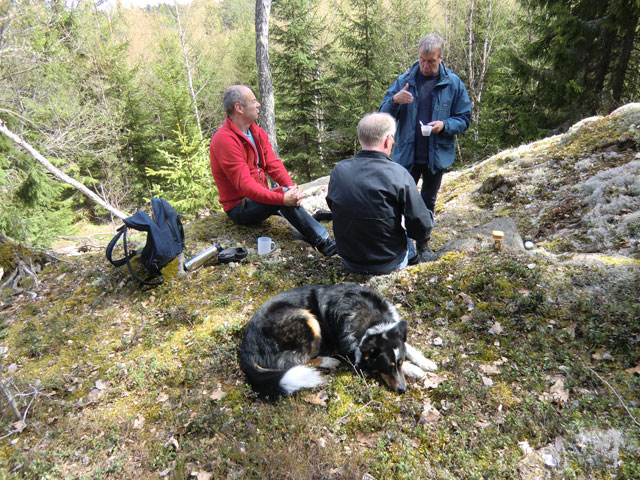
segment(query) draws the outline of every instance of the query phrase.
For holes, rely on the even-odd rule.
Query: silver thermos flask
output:
[[[204,263],[212,257],[217,254],[221,247],[219,244],[214,244],[214,245],[199,253],[195,256],[188,260],[184,264],[184,270],[188,271],[196,268]]]

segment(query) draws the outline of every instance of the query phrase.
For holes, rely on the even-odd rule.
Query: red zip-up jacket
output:
[[[218,189],[219,200],[223,207],[224,211],[230,210],[246,198],[265,204],[284,205],[284,190],[280,187],[289,187],[294,185],[281,160],[275,156],[267,134],[264,130],[255,124],[250,125],[250,131],[256,143],[255,147],[245,134],[241,132],[227,115],[225,122],[212,138],[210,145],[210,163],[213,176]],[[269,189],[266,173],[281,186],[273,190]]]

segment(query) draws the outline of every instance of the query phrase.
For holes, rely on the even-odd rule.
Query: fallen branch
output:
[[[0,117],[0,132],[6,136],[16,144],[22,147],[38,161],[42,165],[58,179],[74,187],[90,199],[103,208],[120,218],[125,219],[128,215],[105,202],[97,195],[84,185],[62,172],[47,160],[44,156],[28,143],[17,135],[10,131],[7,127],[4,121]]]
[[[12,396],[7,387],[7,381],[4,377],[0,379],[0,387],[10,406],[17,423],[20,427],[15,427],[15,429],[4,436],[0,437],[0,440],[5,438],[15,433],[20,433],[26,426],[26,419],[31,406],[38,396],[42,395],[50,399],[51,397],[31,385],[32,391],[28,393],[20,393],[18,389],[14,386],[18,392],[18,393]],[[31,397],[23,413],[20,412],[14,400],[18,397],[23,397],[21,398]]]
[[[16,420],[22,420],[22,416],[18,409],[13,396],[9,392],[5,384],[5,380],[3,377],[0,381],[0,389],[5,397],[10,408]]]

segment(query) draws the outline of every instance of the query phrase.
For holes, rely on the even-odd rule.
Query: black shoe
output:
[[[425,262],[430,262],[434,261],[438,259],[438,254],[434,252],[430,249],[428,245],[428,241],[416,241],[417,256],[420,263]]]
[[[413,266],[413,265],[417,265],[420,261],[419,255],[417,254],[415,254],[415,255],[408,259],[408,265]]]
[[[332,212],[327,210],[318,210],[317,212],[312,215],[312,216],[315,220],[319,222],[324,221],[331,221],[332,219]]]
[[[326,256],[331,256],[336,255],[337,251],[336,243],[331,237],[327,237],[327,238],[323,240],[317,245],[315,247],[319,252]]]

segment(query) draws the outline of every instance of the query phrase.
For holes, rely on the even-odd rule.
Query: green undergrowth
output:
[[[602,262],[592,265],[568,265],[526,255],[488,250],[448,253],[436,262],[411,267],[395,275],[373,278],[347,273],[338,258],[326,258],[295,237],[282,218],[272,218],[257,227],[238,227],[219,214],[187,227],[187,258],[214,242],[249,248],[249,256],[241,262],[221,265],[213,261],[184,276],[168,275],[166,283],[150,291],[136,287],[125,268],[113,269],[98,251],[48,266],[40,275],[41,289],[36,300],[17,296],[1,312],[0,344],[6,348],[2,366],[18,391],[39,392],[19,399],[21,411],[31,400],[23,431],[17,434],[9,410],[2,413],[1,478],[158,478],[188,478],[193,472],[209,472],[212,478],[362,479],[365,472],[377,479],[518,479],[519,464],[525,457],[519,441],[536,450],[562,439],[567,447],[558,478],[637,478],[639,429],[630,416],[639,417],[640,377],[626,371],[640,363],[640,311],[638,266],[632,262]],[[439,365],[432,384],[417,381],[404,396],[389,391],[373,376],[360,376],[346,363],[328,376],[328,386],[270,403],[259,400],[246,383],[236,360],[245,325],[259,305],[279,292],[301,285],[342,282],[369,283],[393,302],[409,323],[409,341]],[[618,429],[625,439],[615,463],[593,463],[576,440],[582,433]],[[262,259],[255,254],[256,238],[268,233],[279,247],[273,255]],[[438,411],[436,416],[425,415],[427,405]]]

